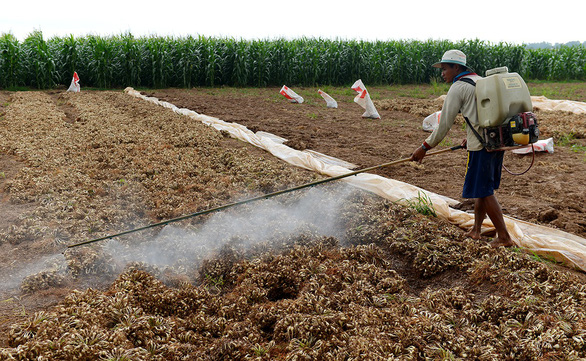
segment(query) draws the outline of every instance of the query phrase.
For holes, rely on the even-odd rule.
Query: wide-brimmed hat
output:
[[[469,68],[469,67],[466,63],[466,56],[462,51],[458,50],[449,50],[444,53],[442,58],[440,62],[435,63],[431,66],[438,68],[440,68],[442,63],[449,63],[458,64],[466,67]]]

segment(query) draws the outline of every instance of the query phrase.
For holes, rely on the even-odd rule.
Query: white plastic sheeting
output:
[[[582,102],[567,100],[553,100],[549,99],[544,96],[531,96],[531,99],[533,107],[541,110],[558,111],[563,111],[580,114],[586,113],[586,103]]]
[[[256,134],[240,124],[226,122],[214,117],[199,114],[191,110],[177,107],[170,103],[161,101],[156,98],[144,96],[130,87],[124,90],[131,95],[173,110],[174,112],[185,115],[218,129],[229,132],[232,137],[248,142],[267,151],[291,164],[332,177],[350,173],[349,169],[341,166],[327,163],[306,152],[298,151],[281,144],[262,134]],[[541,255],[546,255],[566,264],[586,272],[586,239],[558,230],[526,222],[505,216],[505,221],[509,231],[515,243],[519,246]],[[395,202],[404,202],[418,197],[420,192],[426,194],[431,200],[438,216],[449,221],[463,229],[470,229],[474,222],[474,215],[449,207],[458,203],[457,201],[422,189],[412,185],[395,180],[368,173],[361,173],[343,180],[355,186],[369,191]],[[483,221],[483,232],[493,231],[494,227],[488,218]]]

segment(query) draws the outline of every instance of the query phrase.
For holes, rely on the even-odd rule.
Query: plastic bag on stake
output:
[[[354,99],[354,102],[358,104],[365,109],[365,113],[361,116],[365,118],[380,119],[380,116],[375,107],[371,99],[369,94],[360,78],[352,85],[352,89],[358,93]]]
[[[422,127],[424,131],[432,132],[438,127],[441,115],[441,111],[438,111],[428,116],[423,120]]]
[[[76,71],[73,75],[72,81],[69,88],[66,90],[69,92],[80,92],[79,77]]]
[[[280,93],[288,99],[293,103],[303,103],[304,99],[289,88],[285,85],[284,84],[280,91]]]
[[[323,98],[326,102],[327,107],[330,108],[337,108],[338,106],[337,101],[332,98],[331,96],[324,92],[320,89],[318,89],[318,92]]]

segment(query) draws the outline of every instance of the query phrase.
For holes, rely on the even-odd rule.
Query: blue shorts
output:
[[[503,159],[504,155],[504,151],[487,152],[485,148],[479,151],[468,151],[468,158],[467,167],[463,191],[463,198],[483,198],[494,194],[494,190],[498,189],[500,184]]]

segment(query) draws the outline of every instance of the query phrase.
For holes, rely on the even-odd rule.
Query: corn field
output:
[[[78,72],[83,87],[107,88],[122,88],[128,86],[147,88],[218,86],[256,87],[289,85],[293,86],[348,85],[359,79],[370,85],[428,83],[439,79],[439,71],[431,67],[447,49],[458,48],[467,54],[470,66],[481,75],[489,68],[504,66],[530,80],[586,80],[586,48],[582,46],[529,50],[523,46],[503,43],[493,44],[477,40],[455,42],[431,40],[427,41],[386,41],[330,40],[313,38],[264,40],[238,40],[231,38],[189,37],[135,37],[129,33],[116,36],[55,37],[45,40],[41,31],[33,31],[22,43],[9,33],[0,35],[0,89],[11,89],[22,87],[45,89],[69,84],[74,71]]]

